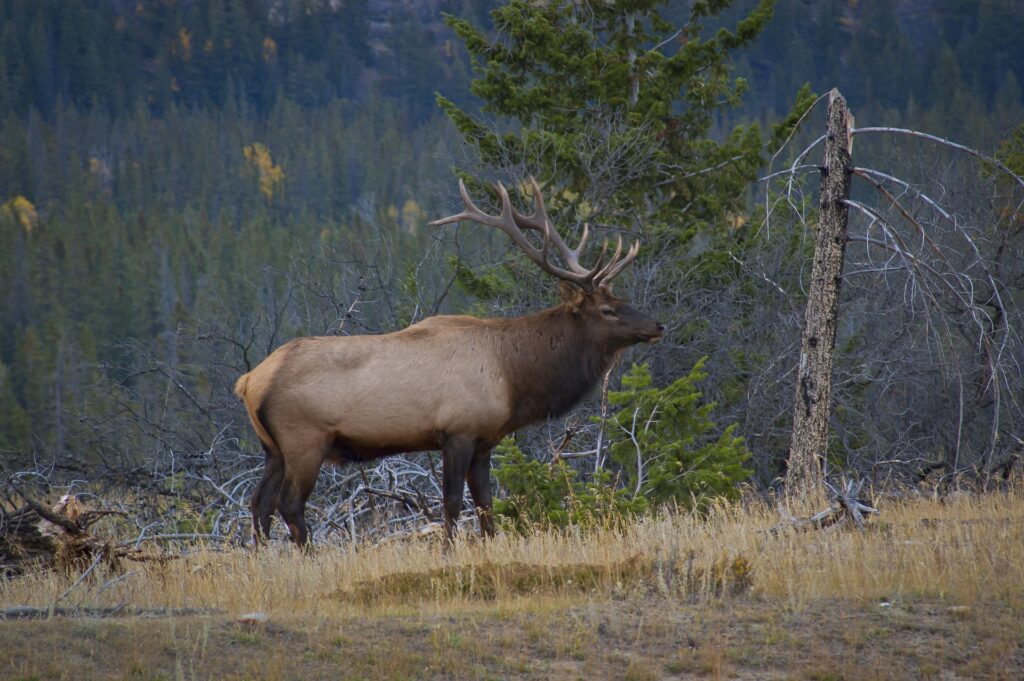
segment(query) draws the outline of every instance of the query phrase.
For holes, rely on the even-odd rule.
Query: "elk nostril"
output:
[[[664,332],[666,328],[663,324],[657,322],[656,327],[659,332]]]

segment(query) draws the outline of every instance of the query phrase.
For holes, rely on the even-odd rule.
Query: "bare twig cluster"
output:
[[[845,479],[838,488],[825,481],[829,496],[829,506],[823,510],[806,517],[794,517],[787,514],[783,522],[770,529],[770,533],[775,534],[787,529],[802,530],[820,530],[845,526],[850,526],[862,531],[865,526],[865,515],[878,515],[879,511],[861,497],[866,482]]]

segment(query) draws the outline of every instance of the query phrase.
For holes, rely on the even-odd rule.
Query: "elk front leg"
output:
[[[463,437],[451,437],[444,443],[442,451],[442,461],[443,474],[442,485],[445,527],[446,535],[450,543],[454,535],[454,529],[462,507],[465,481],[474,453],[474,444],[472,439]]]

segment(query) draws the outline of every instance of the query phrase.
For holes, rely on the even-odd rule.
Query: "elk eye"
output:
[[[615,313],[614,309],[609,306],[603,306],[601,309],[601,313],[605,316],[610,317],[614,317]]]

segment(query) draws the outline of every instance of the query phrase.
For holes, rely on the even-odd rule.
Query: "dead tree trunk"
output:
[[[831,375],[838,314],[838,306],[845,246],[847,240],[848,204],[851,180],[852,119],[844,98],[834,88],[829,96],[827,128],[819,205],[819,218],[797,376],[793,426],[786,478],[786,494],[790,499],[817,500],[824,494],[821,458],[826,454],[831,396]]]

